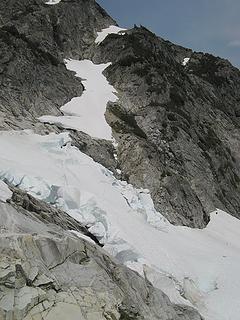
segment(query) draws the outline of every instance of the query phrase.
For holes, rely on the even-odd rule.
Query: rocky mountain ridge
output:
[[[240,71],[227,61],[208,54],[198,53],[172,44],[158,37],[143,27],[136,27],[122,35],[110,35],[98,47],[93,56],[93,62],[112,61],[112,65],[104,72],[112,85],[117,89],[119,96],[119,102],[113,104],[109,103],[106,116],[108,122],[113,129],[114,136],[119,144],[118,151],[118,157],[124,179],[139,187],[143,186],[150,189],[156,208],[161,212],[173,223],[182,224],[193,227],[204,227],[209,221],[208,213],[219,207],[239,218],[239,185],[240,179],[239,156],[239,124],[240,98],[239,94],[240,80]],[[184,58],[190,58],[184,66]]]

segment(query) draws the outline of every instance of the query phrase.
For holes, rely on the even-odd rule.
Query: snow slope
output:
[[[2,181],[0,179],[0,202],[3,201],[1,202],[6,202],[6,200],[11,198],[12,194],[12,193],[9,189],[7,185]]]
[[[96,44],[100,44],[109,34],[117,34],[121,35],[121,34],[123,35],[126,30],[126,29],[121,28],[117,26],[112,25],[107,28],[103,29],[102,31],[97,33],[98,35],[95,41]]]
[[[111,129],[106,122],[104,116],[108,100],[109,101],[117,101],[117,96],[113,93],[115,90],[108,82],[102,72],[111,64],[93,64],[93,62],[89,60],[84,60],[80,61],[76,60],[65,60],[67,69],[76,72],[76,76],[82,78],[85,89],[82,96],[74,98],[60,109],[64,112],[64,116],[43,116],[39,118],[40,121],[59,125],[65,128],[75,129],[87,133],[93,137],[111,140],[112,136]]]
[[[89,226],[91,231],[105,244],[104,248],[121,262],[143,274],[168,294],[173,302],[194,305],[209,320],[238,320],[240,312],[239,294],[240,280],[239,268],[240,264],[240,221],[229,215],[219,210],[211,214],[211,223],[203,230],[172,226],[161,214],[155,211],[151,198],[147,190],[137,190],[125,182],[116,180],[111,172],[95,162],[76,148],[72,147],[67,133],[57,135],[39,136],[29,131],[19,132],[0,132],[0,179],[5,179],[25,190],[36,197],[51,203],[65,210],[68,214]]]

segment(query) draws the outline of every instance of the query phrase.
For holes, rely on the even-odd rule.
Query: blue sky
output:
[[[216,55],[229,59],[233,65],[240,67],[240,0],[98,0],[97,2],[106,9],[111,16],[116,19],[119,25],[125,27],[132,27],[135,22],[138,25],[142,24],[160,36],[173,42],[193,49],[197,51],[209,52]]]

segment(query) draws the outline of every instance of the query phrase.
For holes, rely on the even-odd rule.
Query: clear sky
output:
[[[191,48],[196,51],[200,51],[207,52],[229,59],[234,66],[240,67],[240,0],[96,0],[112,17],[116,19],[119,25],[127,28],[132,27],[134,23],[138,25],[142,24],[147,27],[158,35],[175,43]]]

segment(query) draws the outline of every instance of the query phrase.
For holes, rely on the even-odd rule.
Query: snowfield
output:
[[[65,61],[67,69],[76,72],[76,76],[82,79],[85,90],[81,97],[76,97],[60,108],[62,112],[63,110],[64,116],[43,116],[38,119],[42,122],[61,125],[64,128],[75,129],[86,133],[93,137],[111,140],[112,138],[112,134],[111,129],[106,122],[104,114],[105,114],[106,108],[108,101],[116,101],[117,97],[114,93],[116,91],[108,82],[102,72],[111,64],[95,64],[89,60],[84,60],[80,61],[76,60],[67,60]]]
[[[126,29],[121,28],[117,26],[112,25],[107,28],[103,29],[102,31],[97,33],[98,35],[95,41],[96,44],[99,44],[104,41],[105,38],[110,34],[116,34],[123,35],[125,33]]]
[[[95,234],[104,245],[105,250],[112,254],[121,262],[137,271],[148,278],[156,286],[164,290],[173,302],[193,305],[209,320],[238,320],[240,312],[239,294],[240,280],[239,268],[240,264],[240,221],[229,215],[219,210],[212,213],[209,225],[202,230],[173,226],[159,213],[154,208],[149,192],[145,190],[137,190],[130,185],[123,181],[118,181],[111,172],[72,146],[67,133],[42,136],[26,131],[0,132],[0,139],[1,154],[0,159],[0,179],[5,179],[36,197],[63,209],[70,215],[90,227],[90,231]]]

